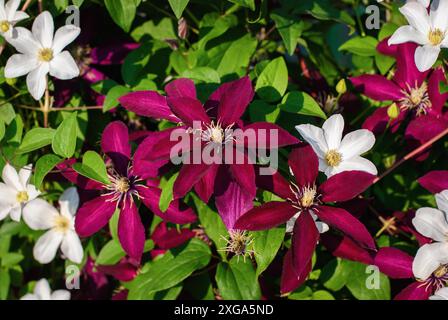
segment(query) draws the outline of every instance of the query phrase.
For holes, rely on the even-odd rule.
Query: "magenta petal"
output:
[[[72,169],[72,165],[77,161],[74,159],[69,159],[56,166],[58,170],[60,170],[62,176],[71,182],[75,184],[80,188],[84,190],[102,190],[104,187],[102,183],[92,180],[80,175],[74,170]]]
[[[174,122],[180,122],[180,119],[174,115],[168,105],[165,97],[154,91],[137,91],[125,95],[118,99],[120,103],[126,109],[135,113],[138,115],[158,119],[165,119]]]
[[[424,80],[428,72],[423,73],[418,70],[415,63],[415,51],[418,45],[414,43],[409,42],[397,46],[397,51],[396,56],[397,62],[396,69],[394,77],[394,81],[399,84],[403,89],[407,89],[407,85],[409,85],[414,88],[416,84],[420,86]]]
[[[333,256],[358,262],[370,265],[374,261],[370,253],[366,249],[362,248],[349,238],[350,237],[345,236],[341,237],[326,233],[321,235],[321,241],[324,246],[331,252]]]
[[[304,269],[302,273],[298,273],[293,263],[293,258],[292,249],[287,251],[287,252],[284,258],[281,279],[281,293],[284,294],[288,293],[296,289],[303,284],[306,280],[312,268],[312,261],[310,260]]]
[[[277,226],[281,224],[285,223],[297,213],[298,209],[294,208],[290,203],[286,202],[280,202],[275,201],[269,202],[261,206],[254,208],[239,218],[235,225],[236,229],[256,231],[269,229]]]
[[[448,189],[448,171],[444,170],[440,170],[438,171],[432,171],[428,173],[422,177],[418,179],[419,184],[430,192],[434,194],[439,193],[443,191]]]
[[[172,81],[165,86],[165,90],[168,96],[173,98],[180,97],[188,97],[194,99],[196,99],[196,90],[194,82],[192,80],[184,78],[180,78]]]
[[[367,117],[362,126],[363,130],[364,129],[370,130],[376,134],[379,134],[385,131],[389,124],[390,118],[387,112],[388,108],[386,107],[382,107],[375,110],[371,115]],[[399,117],[395,119],[390,122],[389,127],[392,133],[395,133],[398,129],[407,112],[402,111],[399,116]]]
[[[298,148],[292,151],[289,156],[288,161],[289,166],[295,178],[296,183],[300,187],[310,187],[314,185],[318,175],[318,158],[316,154],[310,145],[306,145],[306,146]]]
[[[241,117],[254,96],[254,93],[250,78],[247,76],[232,82],[226,85],[226,89],[221,96],[220,103],[218,109],[218,118],[224,126],[232,124],[238,121]]]
[[[440,83],[442,82],[446,83],[446,78],[444,73],[443,68],[439,67],[433,71],[428,81],[428,91],[429,97],[431,101],[432,107],[429,111],[432,114],[439,115],[442,113],[442,109],[446,102],[448,98],[448,93],[440,94]]]
[[[256,167],[256,183],[257,187],[261,188],[261,189],[269,191],[284,199],[289,199],[287,198],[293,199],[294,195],[291,190],[289,182],[277,171],[272,171],[272,174],[267,174],[261,175],[261,167]]]
[[[112,201],[113,195],[109,196],[100,196],[94,199],[83,204],[83,205],[78,211],[75,217],[75,229],[79,236],[84,237],[88,237],[97,232],[106,225],[114,213],[117,205],[116,201]]]
[[[390,56],[395,56],[397,52],[398,46],[396,45],[389,46],[388,44],[388,40],[391,38],[389,37],[385,39],[381,40],[377,46],[377,51],[381,53],[382,54]]]
[[[253,164],[246,163],[244,164],[237,164],[229,165],[231,174],[235,180],[240,186],[244,190],[246,191],[255,198],[256,192],[255,176],[255,172]]]
[[[96,268],[98,271],[111,276],[115,278],[120,281],[127,282],[133,280],[137,276],[138,272],[138,268],[134,265],[129,262],[127,258],[123,258],[118,264],[114,265],[97,265]]]
[[[173,189],[174,198],[177,199],[182,197],[193,188],[208,171],[212,166],[205,164],[184,164],[181,169],[177,178],[174,184]],[[210,181],[209,183],[213,183],[214,186],[214,181]]]
[[[166,212],[162,212],[159,208],[159,202],[161,194],[161,190],[159,188],[143,186],[137,186],[136,188],[143,203],[147,207],[155,214],[163,219],[168,222],[179,224],[186,224],[194,222],[197,218],[196,215],[192,209],[182,204],[179,200],[175,200],[171,202]]]
[[[293,235],[292,240],[292,252],[293,264],[297,273],[300,274],[305,270],[311,260],[316,246],[319,239],[319,232],[316,227],[316,225],[311,215],[307,212],[302,212],[297,219],[294,225]]]
[[[145,230],[143,225],[137,208],[132,198],[128,198],[124,203],[119,216],[118,227],[118,237],[124,251],[132,258],[140,262],[141,257],[143,253],[145,240]]]
[[[371,186],[376,177],[369,173],[361,171],[347,171],[335,175],[331,177],[322,184],[319,188],[319,190],[322,195],[322,202],[339,202],[351,200]]]
[[[346,235],[350,237],[354,240],[368,248],[375,250],[376,248],[375,242],[365,226],[357,219],[345,210],[339,208],[333,207],[323,206],[319,206],[314,212],[319,218],[319,219],[344,233]]]
[[[163,250],[168,250],[179,246],[195,236],[195,234],[193,231],[184,228],[179,231],[175,228],[168,229],[166,223],[162,222],[155,229],[151,237],[151,238],[158,247]]]
[[[430,115],[426,115],[415,118],[411,121],[406,129],[405,136],[406,140],[414,140],[422,144],[430,140],[448,128],[448,121],[442,117],[437,117]]]
[[[419,282],[413,282],[412,284],[408,286],[399,293],[394,299],[395,300],[428,300],[428,299],[432,294],[433,289],[428,288],[427,290],[425,285]]]
[[[173,113],[178,117],[179,117],[184,124],[190,127],[193,127],[193,122],[196,121],[201,122],[207,124],[211,121],[204,109],[202,104],[199,100],[187,97],[181,97],[173,98],[169,97],[167,100],[170,107]]]
[[[237,138],[236,141],[238,145],[243,145],[247,148],[270,149],[275,149],[281,147],[292,145],[299,143],[300,141],[285,130],[274,124],[265,122],[255,122],[257,123],[250,124],[244,127],[243,133],[246,138],[247,136],[246,142],[242,139]]]
[[[390,101],[388,100],[397,101],[404,97],[400,87],[393,82],[380,75],[360,75],[362,76],[354,77],[350,78],[351,81],[357,90],[358,90],[368,97],[374,100],[379,101]]]
[[[211,164],[205,175],[200,179],[198,183],[195,184],[195,190],[198,195],[201,199],[203,201],[207,204],[214,191],[214,182],[219,168],[219,164]]]
[[[92,60],[91,64],[107,65],[122,64],[127,55],[132,51],[138,48],[141,45],[137,43],[120,43],[118,44],[114,44],[106,46],[99,47],[93,48],[90,53],[90,57]]]
[[[398,249],[390,247],[383,247],[385,248],[380,248],[374,259],[374,264],[379,268],[381,272],[385,274],[389,277],[395,279],[404,279],[402,278],[411,279],[414,277],[412,269],[413,257],[402,251]]]
[[[101,147],[103,151],[113,162],[116,170],[122,174],[122,175],[126,175],[131,153],[131,147],[129,141],[128,127],[121,121],[116,121],[109,124],[104,130],[102,136],[101,143]]]

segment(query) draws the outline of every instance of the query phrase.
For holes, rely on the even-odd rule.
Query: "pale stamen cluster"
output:
[[[444,264],[446,265],[442,265],[435,271],[433,273],[428,279],[424,280],[417,280],[421,282],[423,283],[418,287],[425,287],[426,291],[431,288],[435,288],[435,292],[436,291],[444,287],[448,284],[448,264]]]
[[[137,190],[134,186],[143,180],[138,177],[132,176],[123,176],[117,172],[112,168],[112,172],[107,174],[112,184],[105,185],[105,189],[110,191],[102,195],[107,196],[113,195],[114,196],[107,201],[117,202],[117,207],[122,201],[124,207],[129,197],[130,197],[132,201],[132,196],[136,196],[139,200],[142,198]],[[131,168],[128,168],[128,172],[129,172]],[[140,186],[145,187],[143,184]]]
[[[290,189],[294,195],[296,199],[286,199],[291,202],[295,208],[297,208],[300,212],[308,210],[317,210],[315,207],[320,203],[320,199],[321,195],[317,193],[317,188],[315,185],[309,186],[305,186],[301,188],[295,184],[291,182]]]
[[[218,251],[224,251],[233,254],[237,256],[237,261],[239,261],[239,257],[242,256],[245,262],[246,256],[251,257],[255,252],[252,247],[249,250],[249,247],[253,246],[253,240],[254,242],[253,236],[245,231],[239,230],[229,230],[229,238],[225,237],[221,235],[221,238],[226,242],[226,246]]]
[[[420,87],[416,83],[414,87],[412,87],[407,83],[407,90],[402,90],[404,97],[400,101],[400,106],[402,110],[415,110],[417,116],[427,114],[428,110],[433,106],[429,97],[428,88],[427,84],[424,81]]]

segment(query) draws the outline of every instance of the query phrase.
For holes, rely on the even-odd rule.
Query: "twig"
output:
[[[25,11],[29,6],[33,0],[27,0],[24,4],[21,9],[21,11]]]

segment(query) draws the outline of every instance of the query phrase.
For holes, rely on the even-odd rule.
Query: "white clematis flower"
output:
[[[47,202],[41,199],[37,199],[25,207],[24,212],[24,220],[31,229],[36,230],[48,230],[45,234],[40,237],[36,243],[33,250],[34,258],[39,262],[43,264],[50,263],[55,257],[59,246],[64,256],[75,263],[81,263],[83,256],[83,250],[80,239],[75,230],[74,225],[75,215],[78,209],[79,203],[79,196],[75,188],[73,187],[66,190],[61,196],[59,200],[60,212]]]
[[[356,170],[363,171],[376,175],[377,170],[374,164],[370,161],[360,156],[362,154],[370,150],[373,146],[375,142],[375,136],[369,130],[363,129],[357,130],[349,133],[342,139],[344,124],[343,116],[339,115],[334,115],[327,119],[321,128],[315,126],[310,124],[299,125],[295,128],[311,146],[319,158],[319,171],[324,172],[328,178],[340,172]]]
[[[448,287],[444,287],[446,288],[439,289],[439,290],[435,292],[436,293],[428,298],[431,300],[448,300]]]
[[[436,201],[439,209],[429,208],[420,208],[416,213],[415,217],[412,222],[417,231],[424,236],[434,240],[433,243],[423,245],[418,251],[413,262],[413,272],[416,279],[425,280],[440,268],[446,270],[445,266],[448,264],[448,223],[447,219],[448,207],[448,190],[444,190],[444,191],[436,195]]]
[[[421,45],[416,49],[415,56],[415,62],[418,69],[422,72],[429,70],[433,66],[437,59],[442,48],[448,48],[448,39],[447,35],[448,29],[448,0],[435,0],[431,3],[429,15],[425,6],[420,3],[415,1],[407,2],[404,6],[400,8],[400,12],[405,16],[410,25],[403,26],[397,29],[388,42],[389,45],[398,44],[409,42],[413,42]]]
[[[36,189],[34,185],[29,184],[32,171],[32,165],[28,165],[21,169],[17,173],[16,169],[9,164],[7,164],[3,167],[2,176],[4,183],[0,183],[0,221],[6,218],[9,214],[12,220],[19,222],[21,217],[22,211],[24,207],[39,196],[40,192]]]
[[[21,300],[70,300],[71,296],[70,292],[66,290],[57,290],[52,293],[48,282],[46,279],[42,279],[35,283],[34,293],[27,294],[22,297]]]
[[[423,6],[428,7],[430,3],[430,0],[408,0],[408,2],[416,1],[422,4]],[[377,0],[377,2],[382,2],[385,0]]]
[[[14,26],[16,23],[29,17],[26,13],[22,11],[17,11],[20,4],[20,0],[11,0],[6,3],[6,6],[4,0],[0,0],[0,34],[8,40],[15,35],[15,30]]]
[[[44,94],[47,82],[46,77],[48,73],[52,76],[62,80],[66,80],[74,78],[79,75],[79,69],[75,61],[68,51],[62,51],[65,47],[76,39],[80,33],[80,28],[73,25],[67,25],[60,28],[54,34],[54,26],[53,19],[50,13],[46,11],[40,14],[35,20],[32,27],[32,32],[24,28],[18,27],[16,30],[17,35],[8,41],[21,53],[12,56],[7,62],[5,69],[5,77],[10,78],[16,78],[27,74],[27,87],[34,99],[39,100]]]

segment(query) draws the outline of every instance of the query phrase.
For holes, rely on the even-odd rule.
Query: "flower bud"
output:
[[[345,93],[346,93],[347,89],[347,85],[346,84],[345,79],[342,79],[337,83],[336,88],[337,93],[341,95]]]
[[[186,19],[183,18],[183,17],[178,20],[178,36],[179,38],[185,40],[188,34],[188,25]]]
[[[398,104],[394,103],[388,107],[387,112],[388,116],[392,119],[395,119],[399,116],[400,112],[400,108],[396,105]]]

